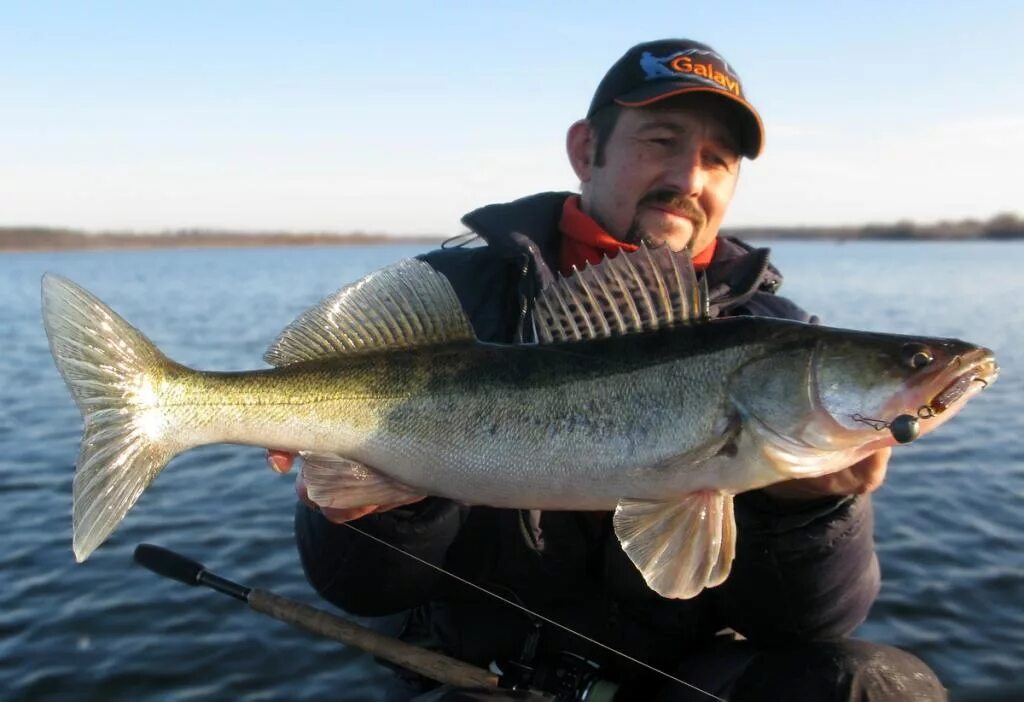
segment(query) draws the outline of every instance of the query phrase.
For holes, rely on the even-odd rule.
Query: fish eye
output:
[[[901,355],[905,364],[914,369],[920,369],[930,364],[934,359],[928,347],[920,343],[906,343],[901,350]]]

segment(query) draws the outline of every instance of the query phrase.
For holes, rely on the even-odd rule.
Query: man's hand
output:
[[[816,499],[826,496],[868,494],[878,489],[884,481],[891,452],[891,447],[878,450],[844,470],[824,476],[791,480],[782,482],[763,488],[764,493],[781,500],[803,501]]]
[[[342,509],[319,506],[309,498],[305,483],[301,473],[296,480],[295,487],[297,497],[309,507],[322,513],[329,521],[339,524],[357,519],[372,513],[383,512],[424,499],[422,495],[402,502],[383,505],[367,505],[359,507]],[[269,449],[267,455],[267,461],[272,470],[281,474],[286,474],[293,468],[296,454],[277,450]]]

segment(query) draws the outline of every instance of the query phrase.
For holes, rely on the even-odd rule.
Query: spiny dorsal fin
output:
[[[553,284],[542,291],[535,303],[535,319],[539,343],[553,343],[600,338],[652,330],[706,320],[708,316],[707,289],[703,279],[699,282],[688,254],[675,254],[666,246],[650,249],[643,244],[636,252],[621,252],[613,258],[606,258],[596,265],[589,265],[567,277],[562,276]]]
[[[473,331],[447,278],[427,263],[417,259],[407,259],[376,271],[340,290],[304,313],[283,330],[264,356],[266,361],[275,366],[382,349],[398,349],[474,340]]]

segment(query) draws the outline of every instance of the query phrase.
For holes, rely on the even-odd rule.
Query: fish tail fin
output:
[[[76,465],[73,492],[73,549],[77,562],[83,562],[109,535],[171,458],[186,447],[180,445],[173,422],[161,406],[161,388],[167,384],[167,372],[176,369],[189,371],[167,359],[149,340],[88,291],[59,276],[47,273],[42,280],[43,321],[54,360],[84,419],[84,434]]]

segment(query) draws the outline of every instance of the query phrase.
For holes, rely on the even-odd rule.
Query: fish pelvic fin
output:
[[[327,454],[302,451],[300,455],[303,459],[302,476],[310,499],[321,507],[344,509],[374,505],[398,504],[421,496],[420,492],[369,467],[336,454]]]
[[[664,598],[691,599],[704,589],[721,584],[728,577],[735,554],[736,530],[733,509],[733,495],[728,493],[703,491],[687,495],[680,501],[670,502],[624,499],[619,502],[613,517],[614,529],[623,549],[643,576],[648,586]]]
[[[643,244],[634,252],[623,252],[562,277],[542,291],[535,302],[534,316],[538,340],[543,344],[580,341],[642,332],[703,321],[709,318],[706,280],[698,279],[689,254],[672,252],[666,245],[652,249]]]
[[[52,356],[84,419],[84,433],[77,461],[73,487],[73,548],[76,560],[82,563],[109,536],[153,479],[181,448],[175,445],[176,432],[160,406],[160,393],[166,371],[174,367],[186,370],[170,361],[144,336],[93,295],[67,279],[48,273],[42,279],[43,320]]]
[[[264,359],[275,366],[385,349],[403,349],[475,340],[474,333],[455,292],[445,276],[426,262],[416,259],[406,259],[374,272],[338,291],[305,312],[284,329],[265,354]]]

